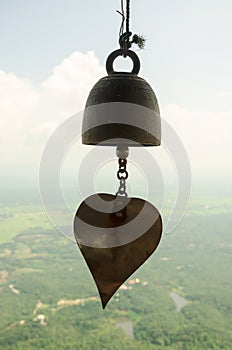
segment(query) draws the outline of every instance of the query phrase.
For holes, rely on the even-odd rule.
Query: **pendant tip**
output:
[[[101,298],[103,297],[100,297],[101,299],[102,308],[104,311],[108,303],[111,298],[111,296],[109,297],[106,298],[106,297]]]

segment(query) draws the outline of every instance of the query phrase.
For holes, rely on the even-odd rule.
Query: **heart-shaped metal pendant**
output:
[[[162,233],[162,219],[157,209],[150,203],[142,199],[117,196],[109,194],[94,194],[83,201],[77,211],[74,221],[74,232],[77,243],[94,279],[97,286],[102,303],[103,309],[116,291],[128,278],[132,274],[147,260],[156,249],[160,241]]]

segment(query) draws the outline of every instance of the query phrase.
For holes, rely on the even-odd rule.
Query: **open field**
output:
[[[114,296],[105,311],[102,310],[96,287],[81,255],[74,243],[63,237],[52,228],[40,206],[9,206],[2,215],[9,215],[1,220],[0,269],[0,350],[59,349],[59,350],[90,349],[99,350],[106,349],[184,350],[218,349],[232,350],[232,270],[231,201],[226,195],[223,199],[210,196],[192,198],[190,209],[182,222],[172,234],[164,236],[157,251],[122,287]],[[129,282],[137,277],[138,284]]]
[[[9,208],[5,214],[1,214],[0,225],[0,244],[11,241],[18,233],[27,230],[35,228],[47,229],[51,229],[51,225],[45,213],[41,209],[40,207],[33,208],[33,212],[31,207],[23,207],[20,212],[20,207],[15,208]]]

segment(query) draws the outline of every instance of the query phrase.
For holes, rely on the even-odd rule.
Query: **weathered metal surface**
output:
[[[162,233],[162,219],[157,209],[150,203],[141,199],[135,198],[123,198],[108,194],[94,194],[86,199],[80,206],[76,214],[74,222],[74,230],[77,243],[94,279],[97,286],[102,303],[103,309],[117,289],[147,260],[156,249],[160,241]],[[103,207],[103,202],[107,204],[107,211]]]
[[[128,139],[128,145],[133,146],[138,146],[138,144],[145,146],[156,146],[160,145],[161,139],[161,131],[160,112],[156,96],[150,85],[143,79],[137,76],[139,72],[140,64],[138,57],[133,51],[128,51],[128,56],[132,59],[134,64],[132,72],[115,72],[113,68],[113,62],[116,57],[123,54],[123,50],[116,50],[108,57],[106,65],[108,76],[104,77],[97,82],[90,92],[86,103],[83,121],[83,127],[82,140],[83,144],[94,145],[104,142],[104,145],[116,145],[112,139]],[[102,105],[112,103],[112,109],[117,107],[116,103],[124,104],[126,113],[127,113],[124,124],[120,116],[112,121],[111,115],[103,107],[93,109],[93,106]],[[134,109],[129,108],[128,104],[133,104],[144,108],[138,108],[138,114],[137,118],[140,118],[139,123],[135,116]],[[91,110],[95,111],[92,113],[88,112]]]

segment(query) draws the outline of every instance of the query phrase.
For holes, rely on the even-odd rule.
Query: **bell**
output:
[[[111,53],[106,62],[106,68],[108,76],[104,77],[97,82],[90,92],[86,103],[83,120],[82,129],[82,143],[88,145],[95,145],[118,146],[123,143],[129,146],[159,146],[161,142],[161,124],[159,107],[156,96],[150,85],[138,75],[140,68],[140,62],[138,57],[135,52],[128,50],[127,55],[133,60],[133,68],[131,72],[118,72],[114,71],[113,66],[114,60],[119,56],[123,56],[123,49],[119,49]]]

